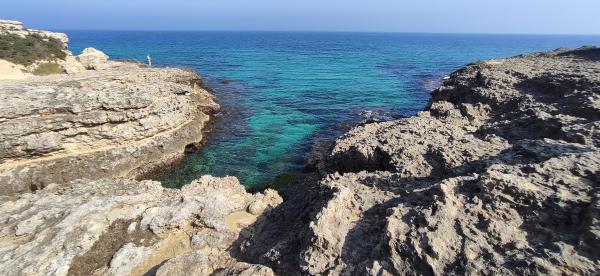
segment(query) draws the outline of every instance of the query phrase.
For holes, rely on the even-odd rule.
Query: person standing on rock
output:
[[[152,67],[152,60],[150,54],[147,54],[147,62],[149,67]]]

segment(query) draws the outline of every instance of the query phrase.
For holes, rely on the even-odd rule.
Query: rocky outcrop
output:
[[[57,39],[64,49],[65,57],[57,57],[38,60],[25,67],[19,65],[15,65],[8,69],[6,63],[11,63],[4,60],[0,60],[0,80],[5,79],[22,79],[34,73],[41,64],[48,63],[55,63],[59,65],[66,74],[75,74],[83,72],[87,70],[102,70],[114,67],[119,67],[121,63],[109,60],[109,56],[99,50],[92,48],[85,48],[80,55],[74,57],[68,49],[68,38],[66,34],[53,32],[30,29],[24,28],[21,22],[8,20],[0,20],[0,34],[15,34],[23,38],[30,36],[35,35],[46,41],[50,38]],[[19,66],[15,72],[15,66]]]
[[[108,63],[109,57],[105,54],[97,49],[91,48],[85,48],[79,56],[77,56],[77,60],[80,62],[83,67],[89,70],[98,70],[105,69],[109,67]]]
[[[84,72],[88,69],[87,68],[77,60],[77,58],[71,55],[67,55],[64,61],[60,64],[66,74],[75,74],[79,73]]]
[[[178,69],[156,69],[144,68],[132,63],[119,63],[119,66],[100,71],[89,71],[73,75],[57,75],[29,78],[24,80],[0,82],[0,164],[0,194],[13,194],[40,189],[51,183],[63,183],[80,178],[96,179],[118,177],[138,177],[176,161],[183,156],[186,146],[200,144],[203,139],[202,129],[209,123],[210,114],[219,108],[209,93],[200,87],[200,77],[193,71]]]
[[[257,216],[247,212],[250,205],[266,206],[262,211],[267,212],[281,202],[281,198],[271,190],[250,195],[234,177],[218,178],[205,176],[178,190],[164,189],[159,182],[126,180],[79,180],[60,185],[53,184],[35,193],[24,194],[12,201],[2,200],[0,207],[0,275],[143,275],[147,273],[161,275],[208,275],[214,272],[218,275],[273,275],[271,270],[267,267],[242,263],[237,261],[229,255],[227,248],[238,236],[243,227],[254,222]]]
[[[4,20],[0,19],[0,33],[9,33],[16,34],[23,37],[34,34],[39,35],[43,37],[50,38],[54,38],[62,42],[66,50],[69,41],[67,35],[63,33],[53,32],[49,31],[39,30],[24,28],[21,22],[12,20]]]
[[[286,201],[251,227],[251,234],[238,240],[236,257],[247,262],[265,265],[285,274],[336,275],[441,275],[445,274],[558,275],[594,275],[600,271],[600,150],[600,48],[585,48],[572,51],[563,50],[471,64],[453,74],[432,96],[427,108],[413,117],[390,122],[369,124],[356,128],[337,141],[327,161],[321,167],[323,177],[317,182],[306,181],[299,186],[289,188],[303,191],[283,192]]]

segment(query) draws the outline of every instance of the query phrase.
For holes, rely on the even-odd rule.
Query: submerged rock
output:
[[[595,275],[600,269],[599,232],[600,134],[600,48],[586,48],[572,51],[563,50],[472,64],[456,72],[435,92],[427,108],[413,117],[390,122],[369,124],[355,128],[337,141],[321,172],[325,177],[294,194],[265,217],[252,235],[239,241],[239,258],[249,262],[267,265],[284,274],[383,275],[500,274],[504,275],[565,274]]]

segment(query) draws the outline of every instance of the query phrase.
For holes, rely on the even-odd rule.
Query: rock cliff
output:
[[[146,67],[137,63],[111,61],[107,55],[93,48],[87,48],[77,57],[68,54],[63,65],[68,74],[58,74],[46,76],[26,76],[0,81],[0,275],[11,275],[273,275],[272,269],[264,266],[240,262],[230,255],[229,246],[259,217],[281,203],[281,197],[273,190],[249,194],[236,178],[204,176],[179,190],[163,188],[159,182],[135,180],[178,161],[187,150],[197,149],[203,141],[203,129],[208,125],[211,114],[219,109],[211,94],[201,87],[201,77],[193,70]],[[23,28],[19,22],[0,21],[0,30],[19,34],[32,31]],[[12,72],[20,72],[21,68],[9,63],[1,63]]]
[[[426,109],[413,117],[390,122],[369,124],[358,127],[339,139],[321,169],[323,176],[319,182],[305,181],[283,195],[287,200],[249,229],[253,234],[238,241],[238,259],[269,266],[284,274],[409,275],[476,274],[526,275],[595,275],[600,269],[600,123],[600,48],[584,48],[573,51],[563,50],[471,64],[456,72],[434,93]]]
[[[43,30],[39,30],[24,28],[22,23],[18,21],[10,20],[6,20],[0,19],[0,34],[5,33],[9,33],[16,34],[23,37],[34,34],[39,35],[43,37],[50,38],[54,38],[62,42],[66,50],[68,43],[68,37],[66,34],[62,33],[47,31]]]
[[[120,63],[120,65],[99,71],[89,71],[72,75],[57,75],[30,78],[17,81],[0,81],[0,172],[0,194],[11,194],[38,190],[51,183],[63,183],[80,178],[96,179],[116,177],[137,177],[175,161],[183,156],[186,147],[202,143],[202,130],[209,122],[210,114],[218,108],[211,95],[199,86],[200,78],[195,72],[179,69],[161,69],[143,68],[136,64]]]

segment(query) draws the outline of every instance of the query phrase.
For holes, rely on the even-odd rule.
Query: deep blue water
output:
[[[361,33],[243,32],[146,32],[66,31],[71,38],[70,49],[76,54],[86,47],[95,47],[118,59],[137,59],[143,62],[148,52],[157,66],[195,67],[204,78],[206,85],[214,90],[223,111],[217,118],[215,127],[208,143],[202,151],[188,156],[180,168],[163,179],[165,186],[179,186],[204,174],[237,176],[249,189],[264,186],[281,173],[303,170],[304,159],[314,148],[323,145],[373,113],[383,119],[393,118],[394,114],[411,115],[424,107],[430,95],[442,77],[466,64],[477,60],[511,56],[527,52],[551,50],[560,47],[577,47],[585,45],[600,45],[600,36],[473,35]]]

